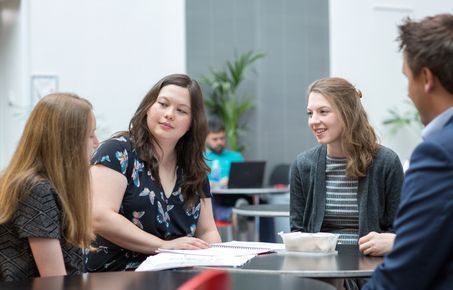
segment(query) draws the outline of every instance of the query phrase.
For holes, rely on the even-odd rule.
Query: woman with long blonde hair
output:
[[[91,204],[89,166],[89,159],[93,149],[99,144],[95,132],[96,123],[91,104],[86,100],[75,95],[64,93],[55,93],[43,97],[33,109],[27,121],[17,148],[8,166],[0,175],[0,251],[1,262],[0,267],[0,280],[19,280],[31,277],[80,274],[84,271],[83,248],[88,248],[93,238],[91,223]]]

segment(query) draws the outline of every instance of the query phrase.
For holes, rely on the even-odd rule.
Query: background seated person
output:
[[[239,152],[226,149],[226,136],[223,122],[216,117],[212,117],[208,123],[208,134],[206,140],[206,162],[211,169],[208,177],[212,188],[221,187],[227,187],[231,164],[233,162],[240,162],[244,161],[243,155]],[[251,197],[246,195],[227,195],[217,194],[212,198],[213,204],[214,216],[215,220],[226,221],[231,221],[233,207],[243,205],[247,203],[252,204]],[[260,241],[275,242],[275,231],[274,220],[271,218],[260,218]],[[239,232],[247,231],[246,219],[238,219]]]
[[[243,155],[239,152],[226,149],[226,140],[224,124],[218,118],[212,117],[208,123],[208,134],[206,140],[206,150],[205,154],[207,163],[211,170],[208,176],[212,188],[221,187],[226,187],[228,184],[228,179],[232,162],[240,162],[244,161]],[[230,196],[216,194],[213,198],[214,219],[218,220],[229,221],[231,220],[232,209],[235,205],[236,201],[246,196],[238,195]]]

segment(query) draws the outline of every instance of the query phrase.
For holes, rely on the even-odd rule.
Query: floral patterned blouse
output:
[[[127,187],[118,213],[129,219],[136,226],[143,230],[164,240],[170,240],[185,236],[194,236],[200,213],[200,199],[196,200],[193,207],[186,209],[181,189],[182,169],[177,167],[177,179],[173,190],[169,198],[165,196],[162,185],[153,178],[150,170],[146,169],[143,161],[139,159],[131,142],[127,137],[111,138],[101,145],[92,158],[92,165],[100,164],[123,174],[127,179]],[[148,255],[127,250],[97,235],[95,243],[96,250],[88,253],[86,264],[87,272],[106,271],[114,271],[135,270]],[[203,189],[207,196],[211,198],[209,185],[207,179]]]

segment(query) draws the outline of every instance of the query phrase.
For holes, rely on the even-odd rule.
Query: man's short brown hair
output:
[[[404,51],[408,65],[414,75],[418,75],[423,67],[428,67],[438,79],[446,90],[453,94],[453,14],[440,14],[433,16],[427,17],[418,22],[410,19],[406,18],[403,24],[399,26],[399,33],[400,49]]]

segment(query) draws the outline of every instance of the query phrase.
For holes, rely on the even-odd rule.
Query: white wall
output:
[[[31,75],[42,74],[56,75],[58,79],[58,90],[76,93],[92,101],[98,120],[98,134],[103,139],[117,131],[127,129],[129,121],[142,98],[155,82],[165,75],[172,73],[182,73],[186,71],[185,62],[185,0],[136,0],[132,1],[114,0],[41,0],[37,1],[21,0],[29,5],[25,14],[28,28],[27,37],[21,44],[27,47],[21,55],[13,54],[14,57],[25,58],[28,64],[27,70],[16,77],[29,83]],[[10,157],[10,147],[15,147],[17,136],[7,131],[5,138],[12,141],[2,151],[6,152],[0,162],[2,168]],[[29,89],[24,93],[22,88],[12,86],[0,91],[12,91],[14,96],[24,95],[26,105],[30,105]],[[18,66],[14,63],[0,69],[9,73]],[[6,120],[6,124],[0,126],[2,130],[15,124],[14,120]],[[0,33],[0,38],[3,44],[4,35]],[[1,63],[5,61],[4,56],[0,55]]]
[[[444,12],[453,12],[453,1],[449,0],[428,1],[424,0],[330,0],[330,43],[331,75],[344,77],[357,86],[363,93],[363,102],[370,119],[376,130],[383,144],[392,148],[399,154],[402,160],[408,159],[413,149],[420,140],[420,133],[416,130],[399,131],[396,136],[390,136],[388,128],[382,125],[382,121],[388,116],[388,108],[397,107],[404,111],[404,100],[408,99],[406,89],[407,81],[401,72],[402,62],[402,56],[398,49],[398,44],[396,40],[398,33],[397,27],[407,15],[418,20],[426,16]]]
[[[27,99],[25,96],[28,88],[24,82],[22,77],[27,66],[22,45],[24,38],[26,27],[23,17],[26,4],[21,5],[21,0],[10,0],[8,1],[0,1],[0,169],[3,168],[7,161],[14,151],[16,144],[23,126],[25,116],[28,114],[29,109],[26,103]]]
[[[59,90],[75,92],[92,101],[98,117],[98,124],[105,137],[116,131],[126,129],[130,118],[144,95],[156,81],[168,73],[185,72],[185,49],[184,4],[183,0],[174,1],[156,0],[152,1],[144,0],[131,2],[119,0],[92,1],[88,0],[42,0],[31,2],[31,74],[47,73],[59,75]]]

